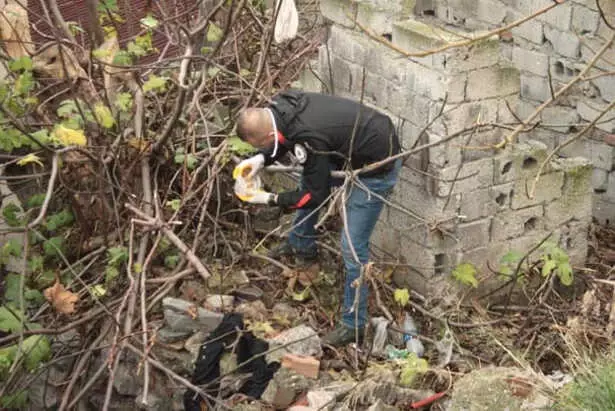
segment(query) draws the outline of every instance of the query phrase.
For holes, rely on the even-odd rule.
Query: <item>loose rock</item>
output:
[[[170,328],[175,331],[184,331],[191,332],[202,331],[208,333],[212,331],[222,322],[223,314],[210,311],[199,307],[188,301],[171,297],[163,298],[163,309],[165,321]]]
[[[289,407],[300,393],[307,391],[313,386],[315,382],[297,373],[290,369],[284,368],[280,368],[268,385],[261,398],[264,401],[270,404],[276,409],[285,409]]]
[[[230,295],[209,295],[206,299],[205,304],[212,309],[222,311],[227,311],[233,307],[234,301],[234,297]]]
[[[194,360],[196,360],[199,350],[201,346],[206,339],[208,334],[202,332],[198,332],[188,338],[184,344],[184,348],[192,354]]]
[[[274,338],[269,340],[271,350],[279,345],[284,347],[267,354],[267,362],[278,361],[286,354],[293,354],[303,356],[312,356],[317,358],[321,357],[323,353],[321,345],[321,341],[315,330],[308,326],[304,325],[300,325],[283,332]]]
[[[185,340],[192,334],[186,331],[176,331],[168,327],[164,327],[157,331],[156,337],[159,342],[166,344],[170,344]]]
[[[243,314],[244,318],[252,320],[261,322],[266,320],[268,316],[268,311],[266,307],[262,301],[259,300],[248,303],[244,303],[240,304],[235,308],[235,312]]]

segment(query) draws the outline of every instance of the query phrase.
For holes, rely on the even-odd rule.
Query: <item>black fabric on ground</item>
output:
[[[237,338],[238,330],[242,331],[236,347],[238,365],[268,350],[268,343],[255,337],[252,333],[244,331],[243,315],[234,313],[225,314],[221,323],[200,347],[191,381],[195,386],[206,387],[202,390],[213,397],[218,397],[220,384],[217,380],[220,376],[220,360],[225,350],[225,346],[232,344]],[[252,372],[252,378],[243,385],[240,392],[254,398],[260,398],[280,364],[276,362],[268,365],[264,356],[261,356],[240,367],[239,372]],[[184,394],[184,407],[186,411],[200,411],[201,400],[210,401],[188,388]]]

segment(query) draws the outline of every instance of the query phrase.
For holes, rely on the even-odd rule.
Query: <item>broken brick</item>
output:
[[[320,361],[314,357],[306,356],[302,356],[291,354],[287,354],[282,357],[281,366],[287,368],[289,368],[300,374],[310,378],[316,379],[318,376],[320,365]]]

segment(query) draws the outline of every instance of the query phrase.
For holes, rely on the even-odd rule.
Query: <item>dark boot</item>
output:
[[[310,265],[318,260],[318,253],[317,249],[307,251],[299,250],[292,246],[287,242],[283,242],[283,243],[274,248],[269,251],[268,256],[269,257],[277,260],[284,257],[294,257],[297,264],[302,265]]]
[[[353,342],[357,342],[357,336],[359,344],[361,344],[363,340],[364,334],[364,329],[353,329],[340,324],[336,328],[325,335],[322,339],[322,343],[335,347],[343,346]]]

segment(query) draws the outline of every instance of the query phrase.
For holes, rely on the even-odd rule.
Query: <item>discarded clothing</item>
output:
[[[239,392],[257,399],[261,396],[274,374],[281,367],[277,361],[267,365],[264,355],[258,356],[268,350],[269,344],[265,341],[257,338],[250,332],[244,331],[243,315],[235,313],[225,314],[222,322],[211,334],[208,339],[200,347],[191,381],[195,385],[200,387],[210,397],[204,397],[189,388],[184,394],[184,407],[186,411],[201,411],[200,405],[203,400],[208,403],[208,409],[214,407],[211,398],[217,398],[220,388],[220,361],[226,347],[236,341],[239,333],[236,349],[239,372],[252,373],[252,377],[243,384]]]

